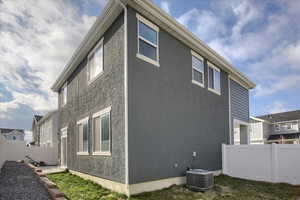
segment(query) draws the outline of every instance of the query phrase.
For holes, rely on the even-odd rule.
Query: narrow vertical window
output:
[[[78,132],[78,147],[77,154],[80,155],[88,155],[89,150],[88,152],[89,143],[88,138],[89,138],[88,129],[88,117],[86,118],[81,120],[77,122]]]
[[[220,69],[216,67],[210,63],[208,65],[208,89],[213,92],[217,94],[221,95],[221,76]]]
[[[100,75],[103,70],[103,39],[100,40],[100,41],[93,50],[89,53],[88,58],[88,69],[87,67],[88,73],[88,81],[89,83],[93,81]]]
[[[138,23],[138,50],[137,57],[138,57],[152,64],[159,66],[159,57],[158,36],[159,28],[148,20],[143,17],[139,15],[137,15]]]
[[[61,104],[62,106],[66,105],[67,101],[67,83],[62,87],[61,92]]]
[[[93,151],[94,151],[93,155],[111,155],[111,124],[110,120],[111,120],[110,114],[111,110],[111,106],[93,115],[93,129],[94,147]]]
[[[200,56],[194,52],[192,50],[192,82],[202,87],[204,87],[204,59]]]

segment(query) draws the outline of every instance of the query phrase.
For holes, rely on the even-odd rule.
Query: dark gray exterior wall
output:
[[[207,67],[205,67],[205,88],[200,87],[192,83],[192,66],[191,49],[173,37],[161,28],[159,34],[160,66],[159,68],[136,57],[137,49],[137,23],[136,14],[133,9],[129,8],[128,13],[128,31],[129,39],[128,43],[129,55],[128,76],[129,84],[128,88],[129,142],[129,183],[131,184],[160,179],[183,176],[187,167],[199,168],[213,170],[219,170],[222,168],[221,153],[221,143],[229,143],[229,107],[228,84],[228,74],[221,70],[221,96],[207,90]],[[197,152],[196,158],[192,157],[193,152]]]
[[[230,91],[231,119],[232,117],[231,124],[231,143],[233,143],[233,136],[234,132],[233,130],[234,124],[234,119],[235,119],[248,123],[249,121],[249,90],[248,90],[235,81],[231,79],[230,80]],[[247,141],[246,135],[243,135],[241,139],[245,144],[245,140]]]
[[[60,129],[68,126],[68,136],[67,141],[68,145],[67,154],[67,164],[69,169],[111,180],[124,183],[125,181],[125,154],[124,125],[124,37],[124,18],[122,13],[104,35],[104,72],[96,81],[89,85],[87,83],[87,69],[86,65],[87,59],[85,58],[74,73],[68,80],[68,97],[67,104],[59,110],[60,114]],[[92,156],[92,145],[91,118],[92,114],[101,110],[111,106],[111,123],[112,145],[112,156]],[[89,125],[89,138],[90,146],[89,150],[90,156],[83,156],[77,155],[78,133],[76,122],[81,119],[90,116]]]

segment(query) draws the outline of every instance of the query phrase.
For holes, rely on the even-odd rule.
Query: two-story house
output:
[[[268,143],[291,144],[300,144],[300,110],[295,110],[297,111],[292,111],[266,115],[255,117],[251,117],[251,144],[255,144],[259,143],[261,144]]]
[[[57,110],[49,112],[46,115],[42,116],[35,115],[33,119],[33,123],[32,127],[33,137],[35,144],[35,145],[39,146],[50,147],[58,148],[58,139],[59,135],[58,122],[59,113]]]
[[[60,149],[61,165],[66,167],[73,173],[92,180],[110,189],[130,195],[184,183],[186,168],[200,168],[219,172],[222,168],[221,143],[233,143],[233,127],[240,128],[242,142],[247,143],[249,120],[249,90],[255,87],[253,83],[227,61],[167,14],[148,0],[111,0],[89,31],[54,84],[52,89],[59,94],[59,126],[61,131]]]

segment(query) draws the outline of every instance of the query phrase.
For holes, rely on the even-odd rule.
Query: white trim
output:
[[[204,58],[192,50],[191,51],[192,67],[192,83],[193,83],[204,88],[205,78],[205,76],[204,71],[205,73],[204,64]],[[196,60],[197,59],[201,61],[202,61],[203,67],[203,71],[200,70],[195,67],[194,68],[193,62],[193,58],[194,56]],[[202,74],[203,83],[200,82],[196,80],[194,80],[194,70]]]
[[[112,141],[111,124],[111,106],[108,107],[98,112],[93,114],[92,119],[92,155],[96,155],[111,156],[112,154],[112,147],[111,143]],[[101,151],[102,134],[101,131],[101,120],[103,115],[105,115],[108,114],[109,116],[109,151]],[[100,126],[100,151],[94,151],[94,147],[95,139],[94,141],[95,136],[94,127],[94,119],[99,117],[100,118],[100,122],[99,120]]]
[[[218,95],[221,95],[221,89],[222,91],[221,86],[222,88],[221,79],[221,73],[220,69],[212,64],[213,63],[207,62],[208,66],[207,73],[208,71],[207,75],[208,81],[208,90]],[[220,84],[219,88],[220,86],[220,91],[215,90],[217,89],[211,88],[210,87],[210,75],[209,68],[212,68],[214,73],[213,72],[214,81],[216,80],[215,77],[215,71],[218,71],[220,74]]]
[[[137,12],[136,16],[137,20],[137,55],[136,53],[137,58],[141,59],[145,61],[158,67],[160,67],[159,60],[159,27],[154,24],[139,14]],[[145,38],[140,35],[139,26],[139,22],[141,22],[146,25],[150,28],[156,31],[157,43],[158,44],[155,44]],[[140,51],[139,46],[140,48],[140,39],[144,41],[146,43],[155,48],[156,48],[156,53],[157,59],[155,60],[141,54]]]
[[[259,121],[262,122],[267,122],[265,120],[251,116],[249,118],[253,120]]]
[[[77,125],[79,125],[83,123],[88,121],[89,120],[89,116],[86,117],[82,119],[77,121]]]
[[[232,110],[231,105],[231,83],[229,75],[228,77],[228,90],[229,96],[228,94],[229,102],[229,144],[233,144],[232,139],[232,115],[231,110],[232,112],[231,108]]]
[[[77,152],[77,155],[81,155],[88,156],[89,154],[89,152]]]
[[[142,16],[138,13],[136,13],[136,18],[140,21],[154,30],[158,32],[159,32],[159,27],[144,17]]]
[[[125,29],[124,34],[124,106],[124,124],[125,140],[124,138],[125,144],[125,181],[126,187],[129,183],[129,169],[128,164],[129,166],[128,153],[128,44],[127,46],[128,42],[128,14],[127,7],[119,0],[116,1],[123,7],[124,13],[124,25]]]
[[[200,82],[193,80],[192,79],[192,83],[203,88],[204,88],[204,84],[201,84]]]
[[[141,54],[137,53],[136,56],[138,58],[145,61],[158,67],[160,67],[160,66],[159,62],[153,60]]]
[[[193,56],[194,56],[199,59],[203,61],[201,62],[204,62],[204,58],[201,56],[199,56],[201,55],[195,52],[196,51],[191,50],[192,57]]]
[[[111,106],[108,107],[97,112],[93,114],[92,118],[95,118],[100,116],[109,112],[111,112]]]
[[[68,126],[65,127],[60,129],[61,132],[66,131],[68,130]]]
[[[89,126],[88,122],[89,118],[89,116],[88,116],[84,118],[78,121],[77,120],[76,133],[77,133],[76,136],[77,140],[75,140],[79,142],[79,125],[83,125],[83,123],[87,123],[87,126]],[[79,145],[80,144],[76,143],[76,147],[77,155],[89,155],[89,151],[88,150],[85,152],[78,151]],[[90,143],[88,139],[88,145],[89,147],[89,143]]]
[[[67,144],[68,132],[68,127],[65,127],[61,129],[61,150],[63,146],[62,139],[65,138],[66,138],[66,142]],[[60,167],[67,168],[68,164],[67,163],[67,159],[68,147],[67,147],[68,145],[66,144],[66,150],[65,148],[66,154],[66,158],[64,158],[65,166],[60,165],[62,166]],[[61,156],[60,154],[60,159],[62,162],[62,154],[60,151]],[[65,134],[62,133],[66,132],[65,133]],[[63,162],[59,163],[62,164],[62,163]]]
[[[61,93],[61,107],[64,107],[67,103],[68,99],[67,95],[68,97],[67,93],[68,95],[68,83],[67,82],[62,86]],[[64,91],[65,89],[66,91]],[[64,93],[66,92],[66,94]]]
[[[96,80],[103,74],[104,70],[104,47],[103,40],[104,42],[104,37],[102,37],[97,44],[91,51],[88,55],[87,58],[87,77],[88,85],[89,85]],[[90,78],[90,59],[91,55],[95,53],[95,52],[101,48],[102,48],[102,59],[101,63],[102,65],[102,69],[96,76],[91,79]]]
[[[92,155],[99,156],[110,156],[113,154],[110,152],[93,152]]]

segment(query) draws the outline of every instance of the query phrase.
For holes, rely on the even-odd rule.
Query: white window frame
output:
[[[159,61],[159,27],[148,20],[139,14],[136,14],[137,20],[137,50],[138,50],[136,55],[138,58],[143,60],[158,67],[160,66]],[[154,44],[141,36],[140,35],[139,26],[139,22],[141,22],[148,26],[152,29],[157,32],[157,44]],[[157,60],[154,60],[145,56],[141,54],[140,53],[139,47],[140,45],[140,39],[147,43],[155,48],[156,48]]]
[[[67,99],[68,90],[68,86],[67,81],[63,86],[61,90],[61,106],[64,107],[67,103],[68,97]]]
[[[76,125],[77,133],[77,137],[78,139],[77,139],[79,143],[79,124],[80,125],[86,122],[88,123],[89,117],[86,117],[78,121],[77,122],[77,127]],[[79,145],[77,142],[77,155],[89,155],[89,151],[85,152],[83,151],[79,151]],[[88,142],[88,147],[89,145],[89,140]]]
[[[192,65],[192,83],[193,83],[204,88],[205,81],[205,77],[204,75],[205,71],[204,58],[192,50],[191,49],[191,53],[192,57],[194,57],[202,61],[203,62],[203,66],[204,66],[203,72],[198,70],[198,69],[193,66],[193,62]],[[199,81],[194,80],[193,75],[194,77],[193,72],[193,70],[195,70],[200,73],[202,73],[203,81],[203,83],[197,82]]]
[[[213,63],[208,62],[208,68],[207,70],[208,74],[207,72],[208,78],[208,90],[218,95],[221,95],[221,72],[219,68],[212,64]],[[209,68],[213,68],[211,69],[218,71],[220,74],[220,91],[215,90],[217,89],[210,88],[210,77],[209,77],[210,75]],[[215,73],[213,75],[214,77],[214,81],[215,79]]]
[[[93,141],[93,155],[110,156],[111,156],[112,149],[111,140],[112,135],[111,132],[111,106],[110,106],[98,112],[93,114],[92,119],[92,123]],[[106,115],[104,114],[109,114],[109,132],[110,136],[109,145],[109,151],[101,151],[101,143],[102,139],[101,126],[101,116]],[[94,146],[95,141],[94,141],[95,136],[94,127],[94,119],[98,117],[100,117],[100,147],[100,151],[95,151]]]
[[[98,43],[92,50],[88,55],[87,60],[87,77],[88,85],[89,85],[97,79],[103,74],[104,70],[104,44],[103,46],[104,37],[102,37],[102,38]],[[91,67],[90,64],[90,57],[100,48],[102,48],[102,71],[98,72],[100,73],[96,75],[96,76],[91,79],[90,78],[91,69],[89,68]]]

